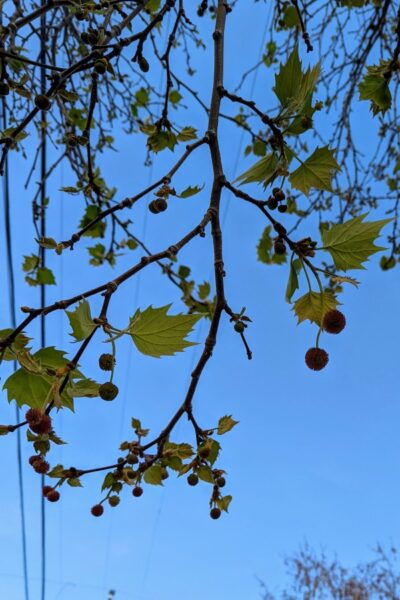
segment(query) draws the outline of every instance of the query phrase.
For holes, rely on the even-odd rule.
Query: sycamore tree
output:
[[[0,330],[0,362],[15,361],[16,369],[3,383],[2,402],[15,402],[24,415],[19,422],[0,426],[0,435],[10,435],[21,427],[33,449],[29,463],[36,472],[49,477],[42,493],[51,502],[59,501],[62,485],[81,486],[87,474],[99,472],[101,492],[91,514],[100,517],[106,505],[116,506],[127,491],[141,497],[145,484],[160,485],[172,472],[194,486],[201,480],[210,485],[210,515],[215,520],[228,508],[232,497],[225,491],[225,471],[220,462],[220,438],[237,424],[233,415],[216,416],[214,423],[200,423],[195,414],[196,389],[216,346],[221,322],[230,322],[233,339],[243,345],[244,359],[253,357],[247,334],[257,324],[256,315],[247,315],[245,297],[228,298],[225,287],[226,278],[236,276],[233,267],[224,264],[224,240],[231,232],[221,228],[222,192],[260,214],[260,238],[253,259],[278,268],[287,281],[288,325],[309,321],[315,325],[315,339],[305,351],[305,367],[317,371],[328,367],[329,334],[340,334],[347,322],[339,298],[344,286],[359,286],[357,271],[366,270],[368,258],[385,249],[379,261],[383,270],[393,269],[399,260],[398,225],[400,159],[397,105],[400,44],[400,13],[390,0],[275,0],[246,0],[249,21],[256,5],[264,7],[267,35],[262,57],[248,56],[249,70],[236,74],[237,86],[230,90],[226,84],[226,39],[240,0],[126,0],[52,0],[39,3],[3,0],[0,33],[0,92],[3,108],[0,156],[0,172],[4,178],[14,157],[26,157],[27,176],[41,163],[40,182],[31,206],[25,203],[33,217],[32,253],[21,258],[26,285],[40,289],[40,306],[21,306],[21,318]],[[122,338],[130,339],[136,352],[146,355],[157,372],[157,358],[170,357],[194,344],[191,333],[203,320],[206,329],[184,397],[171,406],[171,417],[159,432],[133,417],[131,438],[121,441],[117,462],[85,468],[52,464],[52,446],[64,443],[57,433],[57,415],[63,410],[75,410],[79,420],[79,402],[85,397],[113,401],[118,395],[119,344]],[[162,159],[168,166],[161,177],[153,177],[148,185],[137,179],[131,197],[120,197],[117,177],[109,182],[102,169],[108,154],[122,147],[124,135],[140,139],[143,152],[133,158],[150,168]],[[139,205],[148,204],[150,228],[162,227],[163,212],[178,202],[191,203],[202,214],[182,236],[171,230],[167,247],[148,248],[131,219]],[[161,284],[171,286],[171,303],[132,307],[127,300],[125,314],[109,317],[114,297],[124,295],[125,283],[147,269],[158,269]],[[46,260],[50,255],[68,257],[70,251],[81,254],[82,270],[96,270],[97,286],[76,288],[74,295],[46,304],[46,289],[60,284]],[[61,193],[75,198],[76,227],[66,239],[57,239],[45,220],[54,200],[46,195],[46,186],[62,167],[69,178]],[[190,266],[180,262],[180,252],[198,238],[211,250],[211,281],[194,281]],[[57,311],[63,314],[65,329],[75,341],[74,350],[58,348],[35,335],[35,325]],[[244,134],[246,141],[238,175],[228,171],[220,123]],[[353,121],[359,105],[368,105],[369,150],[358,143]],[[244,96],[242,89],[251,72],[269,84],[267,99]],[[89,346],[97,351],[102,380],[80,369],[80,361]],[[199,92],[193,57],[204,54],[202,77],[208,80],[208,95]],[[184,441],[176,437],[176,425],[184,418],[192,425],[192,437]],[[209,155],[208,171],[198,181],[197,155],[205,150]],[[129,255],[130,267],[126,271],[119,268],[121,254]],[[102,274],[104,265],[115,268],[109,281]],[[175,183],[178,172],[186,178],[184,187]],[[94,310],[96,299],[101,299],[100,310]],[[307,236],[297,234],[300,226]]]
[[[286,558],[285,563],[289,582],[285,589],[277,593],[272,593],[266,584],[261,583],[263,589],[262,600],[294,600],[299,597],[309,600],[367,600],[374,598],[381,600],[393,600],[399,597],[400,591],[400,580],[397,549],[393,547],[386,549],[379,545],[374,550],[373,558],[367,562],[360,563],[351,568],[344,566],[337,558],[331,559],[324,552],[316,553],[307,545],[293,556]]]

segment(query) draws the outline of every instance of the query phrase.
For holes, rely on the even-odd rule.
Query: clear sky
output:
[[[228,472],[226,491],[234,495],[229,514],[215,522],[208,517],[208,485],[189,488],[184,479],[169,478],[164,488],[147,486],[140,500],[124,492],[119,508],[106,510],[101,520],[92,518],[89,508],[100,499],[101,476],[88,475],[81,490],[63,487],[61,502],[47,505],[47,600],[106,600],[109,588],[116,589],[116,600],[241,600],[259,597],[259,577],[275,590],[285,581],[282,557],[295,551],[302,542],[334,552],[349,566],[370,557],[375,542],[399,544],[400,459],[398,368],[398,310],[400,283],[396,270],[384,273],[378,268],[379,254],[372,258],[367,271],[357,272],[361,287],[347,289],[341,298],[348,325],[340,336],[325,336],[323,343],[330,355],[329,367],[317,374],[308,370],[304,363],[304,351],[314,343],[315,329],[305,323],[298,327],[284,296],[288,267],[268,267],[256,261],[255,247],[265,225],[259,213],[225,193],[223,197],[227,296],[235,311],[245,306],[253,321],[247,335],[255,358],[247,362],[239,337],[224,318],[219,343],[199,386],[195,404],[201,425],[212,427],[222,415],[232,414],[241,424],[222,439],[223,450],[219,464]],[[77,402],[76,415],[64,411],[55,418],[55,430],[70,443],[51,452],[50,462],[85,467],[105,464],[118,457],[118,445],[129,433],[130,416],[136,416],[156,434],[182,400],[192,366],[202,350],[200,345],[172,358],[154,359],[140,355],[123,339],[119,347],[116,380],[121,392],[113,404],[87,398]],[[163,249],[198,221],[207,206],[210,166],[207,151],[200,150],[188,163],[175,182],[177,188],[206,183],[205,191],[192,199],[172,201],[166,214],[148,215],[145,202],[129,215],[152,250]],[[15,436],[1,438],[0,537],[0,598],[23,599]],[[240,3],[229,18],[226,87],[235,87],[242,70],[251,66],[259,52],[269,5]],[[34,188],[24,192],[20,173],[29,166],[18,157],[11,162],[13,236],[17,285],[17,305],[38,305],[38,290],[26,289],[20,270],[20,257],[35,250],[27,231],[31,231],[29,206]],[[177,291],[153,267],[125,285],[114,298],[110,318],[122,327],[137,308],[173,302],[175,313],[182,309]],[[150,178],[142,163],[142,143],[118,133],[119,154],[108,153],[102,165],[110,183],[119,187],[118,198],[138,192]],[[49,302],[112,278],[111,268],[86,269],[86,250],[78,250],[49,258],[59,286],[47,290]],[[26,463],[32,449],[25,443],[23,447],[31,600],[40,598],[40,481]],[[52,179],[48,234],[60,240],[71,235],[79,217],[78,198],[59,193],[60,186],[75,184],[67,170]],[[225,172],[231,179],[251,163],[241,157],[237,168],[241,137],[230,125],[222,124]],[[208,279],[211,271],[209,235],[182,252],[182,264],[191,264],[196,280]],[[73,352],[65,317],[57,313],[48,318],[47,343]],[[3,236],[0,240],[0,326],[7,327],[9,319]],[[259,72],[253,95],[267,108],[271,99],[272,70]],[[204,55],[195,59],[202,96],[207,100],[211,85]],[[98,348],[85,354],[81,369],[90,377],[102,379],[97,364]],[[0,423],[14,422],[14,406],[8,407],[5,392],[1,392]],[[361,141],[370,118],[367,105],[359,107],[357,134]],[[151,173],[154,179],[179,155],[163,154]],[[205,123],[202,113],[190,106],[181,124]],[[120,273],[139,257],[138,253],[122,257],[114,271]],[[173,439],[186,441],[189,430],[182,423]],[[202,341],[206,328],[199,323],[191,339]],[[316,232],[316,224],[310,220],[298,235]],[[317,117],[327,132],[330,124],[321,112]],[[243,93],[250,93],[251,77]]]

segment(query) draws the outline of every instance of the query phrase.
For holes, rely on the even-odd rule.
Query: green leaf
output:
[[[207,466],[203,465],[205,466],[200,466],[197,470],[196,468],[196,473],[201,480],[206,482],[209,483],[214,484],[214,479],[211,468]]]
[[[228,509],[230,504],[232,500],[232,496],[231,495],[227,495],[217,500],[217,505],[220,509],[226,511],[224,512],[228,512]]]
[[[331,290],[325,290],[323,296],[321,293],[312,291],[307,293],[295,301],[293,309],[298,319],[298,324],[305,320],[309,320],[319,325],[321,325],[323,318],[328,311],[336,309],[339,303]]]
[[[311,188],[322,190],[332,191],[331,180],[336,171],[340,171],[341,169],[334,157],[333,151],[326,146],[315,149],[312,155],[303,162],[300,167],[290,174],[289,181],[293,187],[301,191],[308,197]]]
[[[47,475],[48,477],[55,478],[59,478],[63,477],[64,471],[64,466],[60,464],[57,464]]]
[[[112,488],[116,481],[114,477],[113,473],[109,472],[110,473],[107,473],[104,479],[102,486],[101,491],[104,491],[106,489]]]
[[[242,185],[257,182],[263,182],[265,188],[274,178],[275,178],[279,163],[279,158],[274,154],[269,154],[262,158],[250,168],[236,178],[234,182],[240,182]]]
[[[68,386],[68,392],[73,398],[82,397],[90,397],[94,398],[99,396],[98,390],[100,384],[88,378],[84,378]]]
[[[210,283],[206,282],[202,283],[204,284],[199,284],[198,287],[198,293],[200,300],[204,300],[209,296],[211,289]]]
[[[162,479],[163,469],[161,465],[153,465],[147,469],[146,470],[143,477],[144,481],[149,484],[156,485],[163,485],[162,483]]]
[[[42,247],[46,249],[53,249],[57,246],[57,242],[52,238],[48,237],[44,237],[36,240],[38,244]]]
[[[49,268],[45,267],[41,267],[37,269],[36,274],[36,279],[39,285],[53,285],[56,283],[55,278],[53,273]]]
[[[1,360],[7,361],[16,360],[16,354],[21,351],[25,349],[31,338],[29,338],[23,333],[19,333],[16,337],[11,346],[6,348]],[[0,330],[0,340],[7,338],[14,330],[10,328],[6,329]]]
[[[191,186],[187,187],[184,191],[177,195],[177,197],[182,198],[188,198],[197,194],[204,188],[204,184],[203,186]]]
[[[65,367],[68,361],[65,357],[65,353],[53,347],[46,347],[33,354],[32,359],[42,366],[42,372],[37,374],[32,373],[23,368],[18,369],[4,382],[3,389],[7,389],[7,395],[8,401],[15,400],[20,408],[25,405],[30,407],[42,409],[44,403],[51,393],[55,380],[53,376],[47,374],[46,369],[50,369],[54,370],[60,368]],[[61,395],[61,404],[64,406],[73,410],[73,400],[69,392],[71,388],[69,384]],[[70,374],[70,382],[74,382],[75,379],[84,379],[84,376],[77,370],[73,370]]]
[[[233,427],[239,423],[239,422],[234,420],[231,415],[227,415],[225,416],[220,418],[218,423],[218,427],[217,431],[218,435],[222,435],[230,431]]]
[[[303,72],[301,63],[298,53],[298,47],[296,46],[289,57],[285,65],[281,64],[279,73],[275,77],[275,84],[274,91],[280,102],[283,108],[287,108],[290,114],[301,112],[305,104],[310,102],[317,83],[320,72],[320,65],[319,63],[312,68],[307,69],[307,71]]]
[[[291,260],[290,268],[289,277],[287,286],[285,296],[286,301],[290,303],[293,295],[299,287],[298,274],[301,268],[301,262],[299,259]]]
[[[75,477],[73,478],[71,478],[67,479],[67,484],[71,486],[72,487],[83,487],[79,478]]]
[[[178,444],[170,442],[166,442],[164,445],[163,457],[164,456],[168,457],[173,456],[179,457],[181,459],[190,458],[195,453],[191,445],[187,443],[182,443]]]
[[[182,98],[182,96],[178,90],[171,90],[171,91],[169,94],[169,101],[174,104],[175,104],[179,103]]]
[[[190,126],[185,126],[180,132],[177,137],[178,141],[184,142],[185,141],[189,141],[195,139],[197,139],[197,130],[194,128]]]
[[[77,341],[81,341],[87,338],[97,326],[93,321],[91,315],[90,306],[87,300],[82,300],[73,311],[65,311],[69,319],[72,330],[71,334],[75,339]]]
[[[138,309],[130,321],[129,332],[138,350],[145,355],[156,357],[167,356],[171,356],[178,352],[182,352],[185,348],[196,344],[185,340],[186,336],[190,333],[197,322],[202,316],[198,314],[188,315],[166,315],[171,305],[171,304],[158,308],[154,308],[150,305],[143,313]]]
[[[81,229],[85,227],[94,220],[98,216],[101,211],[99,207],[94,205],[89,205],[86,209],[84,215],[79,223],[79,228]],[[105,221],[99,221],[89,228],[83,235],[89,237],[97,238],[98,237],[104,237],[104,233],[106,226]]]
[[[157,153],[167,148],[172,151],[177,143],[177,137],[170,131],[156,131],[148,137],[147,143],[150,150]]]
[[[363,79],[359,84],[360,100],[367,100],[371,101],[371,110],[374,115],[379,114],[380,112],[384,114],[391,106],[392,102],[392,98],[388,83],[388,81],[382,76],[378,74],[371,74],[369,75],[365,75]]]
[[[323,243],[323,248],[330,253],[337,269],[344,271],[351,269],[365,269],[362,263],[368,260],[370,256],[377,252],[384,250],[386,248],[373,245],[374,241],[379,237],[382,227],[393,220],[390,218],[377,221],[363,222],[368,213],[365,213],[344,223],[332,225],[330,229],[326,229],[321,232]]]

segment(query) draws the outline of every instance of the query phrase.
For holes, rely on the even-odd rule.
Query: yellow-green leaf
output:
[[[238,422],[233,419],[231,415],[227,415],[219,419],[217,432],[220,436],[231,430],[234,426],[238,424]]]
[[[294,302],[293,309],[298,319],[298,324],[305,320],[309,320],[319,325],[320,325],[324,316],[328,311],[336,309],[339,303],[331,290],[325,290],[323,294],[313,291],[307,293]]]
[[[334,157],[333,151],[326,146],[315,149],[312,155],[303,162],[300,167],[290,174],[289,181],[293,187],[301,191],[308,197],[311,188],[322,190],[332,191],[331,181],[336,171],[340,171],[341,169]]]
[[[365,213],[346,222],[332,225],[329,229],[322,230],[322,236],[323,246],[331,255],[337,269],[344,271],[351,269],[365,269],[362,263],[368,260],[370,256],[377,252],[384,250],[384,247],[377,246],[373,243],[379,236],[383,226],[393,220],[391,218],[375,221],[363,222],[368,213]]]
[[[170,356],[182,351],[186,348],[196,344],[185,339],[202,315],[197,314],[189,315],[177,314],[179,315],[166,315],[171,305],[170,304],[159,308],[148,307],[143,313],[138,309],[134,316],[130,320],[129,332],[138,350],[143,354],[159,358],[162,356]]]
[[[87,338],[97,326],[93,321],[91,316],[90,305],[86,300],[82,300],[73,311],[65,311],[69,319],[72,330],[72,335],[76,341],[81,341]]]

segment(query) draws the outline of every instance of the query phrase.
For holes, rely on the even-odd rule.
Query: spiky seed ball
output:
[[[49,463],[46,461],[41,459],[36,461],[35,461],[33,465],[33,469],[38,473],[41,474],[45,474],[49,471],[50,467]]]
[[[154,214],[157,214],[166,210],[168,206],[167,201],[163,198],[157,198],[150,202],[148,207],[150,211]]]
[[[102,370],[107,371],[111,371],[115,363],[115,362],[114,358],[112,354],[104,353],[100,355],[99,360],[99,366]]]
[[[77,12],[75,14],[76,19],[80,21],[81,21],[85,20],[86,16],[86,15],[85,11],[81,10],[77,10]]]
[[[46,497],[48,501],[53,502],[57,502],[60,498],[60,494],[57,490],[53,489],[47,493]]]
[[[341,332],[345,328],[346,324],[346,320],[344,315],[341,311],[334,309],[336,310],[331,310],[326,313],[323,320],[323,327],[326,332],[333,334],[337,334]]]
[[[8,83],[5,81],[0,81],[0,96],[6,96],[9,94],[10,90]]]
[[[129,453],[126,458],[126,462],[129,464],[137,464],[137,463],[139,460],[136,454],[132,453]]]
[[[111,507],[115,507],[120,503],[120,499],[118,496],[114,495],[108,498],[108,502]]]
[[[192,473],[187,477],[187,481],[190,486],[194,486],[198,484],[199,480],[199,479],[197,475],[198,474]]]
[[[41,422],[43,414],[44,414],[40,409],[32,408],[31,408],[26,412],[25,417],[29,425],[35,425]]]
[[[243,333],[245,329],[245,326],[243,322],[239,321],[237,322],[236,322],[234,326],[234,330],[239,333]]]
[[[272,190],[272,194],[275,196],[277,193],[281,191],[281,188],[277,187],[274,187]]]
[[[109,401],[113,400],[117,396],[119,391],[117,386],[115,385],[111,382],[107,382],[99,386],[99,396],[104,400]]]
[[[42,495],[45,497],[47,497],[48,493],[52,491],[54,489],[50,486],[46,485],[42,487]]]
[[[217,484],[219,488],[221,488],[225,486],[226,482],[225,478],[221,476],[216,481]]]
[[[286,252],[286,246],[284,242],[281,238],[278,238],[274,243],[274,252],[278,255],[284,255]]]
[[[138,65],[141,71],[144,72],[148,72],[150,67],[149,68],[149,64],[145,57],[141,56],[140,56],[138,60]]]
[[[136,497],[140,497],[143,493],[143,489],[139,486],[135,486],[132,491],[133,496]]]
[[[96,505],[94,505],[91,509],[91,514],[96,517],[100,517],[103,514],[104,510],[103,506],[100,504]]]
[[[328,354],[324,349],[314,347],[309,349],[306,353],[305,357],[305,361],[308,367],[313,370],[318,371],[323,369],[327,364],[329,359]]]
[[[283,205],[278,206],[278,210],[280,213],[284,213],[286,212],[288,208],[286,204],[281,204]]]
[[[28,461],[31,466],[33,466],[36,461],[42,460],[42,457],[39,455],[34,455],[30,457],[29,457]]]
[[[35,433],[40,435],[44,434],[48,434],[51,430],[52,426],[52,422],[50,416],[46,414],[43,414],[40,422],[36,424],[31,424],[29,425],[31,430]]]
[[[39,109],[45,111],[46,111],[50,110],[51,106],[51,101],[49,97],[43,94],[40,94],[35,97],[35,106]]]
[[[221,510],[219,508],[215,507],[211,509],[210,513],[210,517],[215,520],[220,518],[221,514]]]

